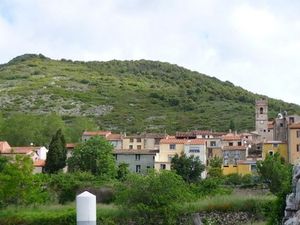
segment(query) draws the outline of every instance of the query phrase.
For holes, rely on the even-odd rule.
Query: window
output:
[[[137,149],[140,150],[141,150],[141,145],[137,145]]]
[[[141,165],[136,165],[136,173],[140,173],[141,171]]]
[[[190,148],[189,151],[191,153],[200,153],[200,149],[198,148],[192,147],[194,148]]]
[[[243,144],[240,142],[238,142],[238,146],[241,146]]]
[[[280,123],[280,127],[283,127],[283,123]]]
[[[263,114],[263,107],[261,107],[260,110],[260,114]]]
[[[290,125],[291,124],[294,123],[294,117],[290,117],[289,120]]]
[[[129,149],[133,149],[133,145],[129,145]]]
[[[155,138],[154,140],[155,144],[154,142],[155,145],[159,145],[160,141],[160,139],[159,138]]]
[[[277,148],[278,146],[277,142],[276,144],[275,142],[273,145],[274,148]]]
[[[139,161],[140,159],[140,154],[136,154],[135,156],[135,160]]]
[[[268,132],[270,132],[270,129],[268,129]]]
[[[214,157],[213,156],[213,154],[212,149],[208,149],[208,158]]]
[[[269,151],[269,155],[272,156],[273,155],[273,151]]]
[[[134,140],[133,138],[129,138],[131,139],[129,140],[131,143],[135,141]]]
[[[176,148],[176,144],[170,144],[169,147],[171,150],[175,150]]]
[[[299,137],[300,139],[300,130],[297,130],[297,135],[296,133],[298,139]]]
[[[137,142],[141,142],[141,138],[137,138]]]
[[[256,172],[257,171],[257,167],[254,163],[252,166],[251,164],[251,172]]]
[[[216,141],[211,141],[210,144],[212,146],[216,146]]]
[[[264,128],[263,132],[267,132],[266,131]]]
[[[229,142],[229,146],[233,146],[233,142]]]
[[[160,168],[161,170],[165,170],[166,168],[166,164],[160,164]]]
[[[119,159],[118,158],[116,153],[115,156],[115,160]]]
[[[147,170],[148,170],[152,167],[149,166],[147,166]]]
[[[297,144],[297,152],[300,152],[300,144]]]

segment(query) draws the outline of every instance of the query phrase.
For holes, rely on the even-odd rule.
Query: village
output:
[[[82,135],[82,143],[95,136],[101,136],[113,145],[114,149],[113,153],[117,164],[126,163],[130,171],[136,173],[146,173],[146,171],[153,168],[156,170],[171,170],[171,159],[177,154],[185,153],[188,157],[192,155],[199,158],[203,165],[208,166],[211,159],[215,157],[221,158],[223,162],[222,169],[224,175],[236,173],[241,175],[252,174],[256,173],[256,162],[265,159],[267,155],[272,155],[278,152],[285,161],[294,165],[300,162],[300,116],[296,115],[288,115],[286,111],[278,113],[277,119],[268,120],[268,100],[264,98],[255,101],[255,131],[238,133],[236,131],[222,132],[215,132],[207,130],[198,130],[186,132],[177,132],[173,135],[154,133],[143,133],[129,136],[124,133],[120,134],[114,133],[110,131],[84,131]],[[48,150],[46,146],[40,146],[12,147],[4,140],[0,142],[0,154],[4,156],[27,155],[31,157],[34,167],[34,173],[42,173]],[[66,143],[67,157],[71,156],[73,151],[77,143]],[[201,175],[202,179],[208,175],[205,170]],[[67,172],[67,166],[63,170]]]

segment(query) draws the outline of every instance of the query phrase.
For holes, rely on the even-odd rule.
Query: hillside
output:
[[[116,131],[136,132],[147,131],[162,132],[166,131],[171,133],[177,130],[210,129],[220,131],[229,130],[230,120],[234,121],[236,127],[240,130],[246,129],[250,130],[254,128],[254,101],[260,96],[247,91],[228,82],[222,82],[216,78],[188,70],[179,66],[161,62],[142,60],[134,61],[83,62],[67,60],[53,60],[40,55],[27,54],[15,58],[6,64],[0,65],[0,105],[4,119],[18,112],[33,114],[47,114],[54,112],[60,115],[71,124],[74,118],[83,116],[93,118],[100,129],[110,129]],[[300,113],[300,106],[269,98],[270,117],[275,117],[280,108],[287,110],[289,114]]]

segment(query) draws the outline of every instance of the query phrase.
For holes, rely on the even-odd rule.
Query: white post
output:
[[[86,191],[76,196],[76,205],[77,221],[77,225],[96,225],[96,196]]]

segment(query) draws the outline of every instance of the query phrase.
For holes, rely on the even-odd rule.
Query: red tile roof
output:
[[[113,153],[116,154],[122,154],[127,155],[134,154],[149,155],[157,155],[155,154],[159,152],[159,150],[136,150],[124,149],[120,149],[118,150],[114,150]]]
[[[229,134],[223,135],[222,138],[223,141],[228,141],[241,140],[242,139],[241,135],[237,135],[230,133]]]
[[[33,165],[35,166],[33,167],[44,167],[45,165],[45,160],[37,159],[39,160],[34,161]]]
[[[75,148],[77,144],[75,143],[67,143],[66,146],[67,149],[74,149]]]
[[[245,150],[248,148],[245,146],[223,146],[223,150]]]
[[[300,129],[300,123],[296,123],[289,125],[289,128],[292,129]]]
[[[198,145],[203,145],[207,142],[203,139],[178,139],[172,138],[168,138],[166,139],[162,139],[160,140],[160,144],[181,144]]]
[[[186,139],[181,139],[169,138],[165,138],[167,139],[162,139],[160,140],[160,144],[184,144],[186,143]]]
[[[191,140],[187,140],[185,144],[196,145],[205,145],[206,141],[203,139],[189,139]]]
[[[110,132],[112,131],[84,131],[83,134],[85,136],[106,136],[112,133]]]
[[[8,142],[4,141],[0,141],[0,154],[3,153],[10,153],[11,149],[10,144],[9,146]]]
[[[25,147],[12,147],[11,154],[28,154],[39,149],[41,147],[27,146]]]
[[[108,140],[122,140],[122,135],[120,134],[110,134],[105,138]]]

